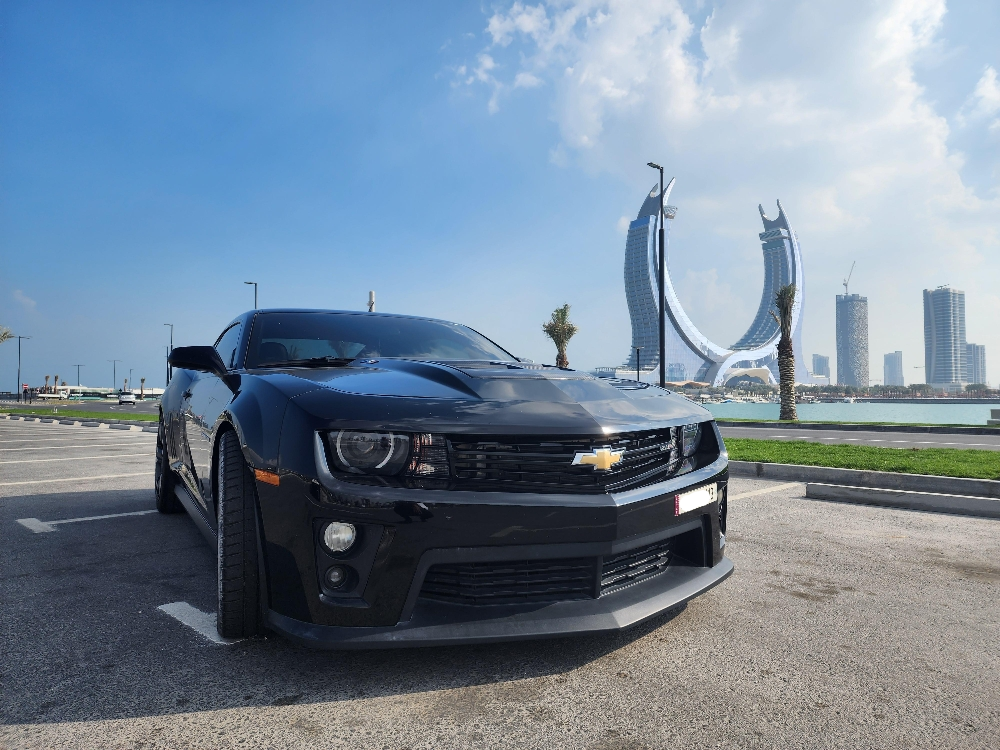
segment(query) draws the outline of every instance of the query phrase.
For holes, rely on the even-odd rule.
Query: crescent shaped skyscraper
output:
[[[774,308],[775,293],[782,285],[796,284],[796,297],[793,309],[793,344],[798,382],[812,383],[812,375],[806,367],[801,346],[801,332],[805,286],[799,242],[779,201],[777,218],[770,220],[759,205],[764,231],[759,234],[765,264],[765,278],[758,311],[745,334],[729,348],[715,344],[697,329],[682,307],[672,285],[668,266],[665,273],[664,295],[666,312],[665,355],[667,380],[674,382],[692,380],[723,386],[732,370],[767,367],[771,383],[778,380],[777,346],[781,331],[770,313]],[[664,256],[668,258],[670,229],[677,212],[676,207],[666,204],[676,180],[672,178],[660,197],[658,186],[654,186],[644,201],[635,220],[630,223],[626,243],[624,278],[632,329],[632,348],[623,369],[637,370],[636,347],[640,348],[640,363],[644,369],[659,369],[658,301],[658,226],[661,202],[664,208]]]

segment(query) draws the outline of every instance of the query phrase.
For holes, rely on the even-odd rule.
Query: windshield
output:
[[[261,313],[255,317],[245,365],[248,369],[278,365],[315,358],[336,358],[340,359],[392,357],[431,360],[485,360],[516,361],[515,357],[473,330],[461,325],[440,321],[375,315],[363,313],[290,312],[286,313]]]

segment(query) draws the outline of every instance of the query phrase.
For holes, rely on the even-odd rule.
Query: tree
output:
[[[561,368],[569,368],[569,362],[565,351],[570,340],[578,331],[578,327],[569,321],[570,305],[567,303],[553,311],[550,321],[542,325],[543,332],[555,343],[557,350],[556,365]]]
[[[14,335],[11,330],[11,329],[5,326],[0,326],[0,344],[1,344],[14,337]]]
[[[775,306],[779,312],[770,311],[771,315],[779,325],[781,334],[777,349],[778,354],[780,405],[779,420],[797,420],[796,402],[794,385],[795,369],[792,335],[792,312],[795,299],[796,288],[793,283],[779,288],[775,294]]]

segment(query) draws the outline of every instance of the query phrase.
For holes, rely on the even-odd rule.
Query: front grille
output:
[[[652,544],[605,558],[602,565],[601,592],[608,593],[644,581],[666,570],[673,557],[673,539],[669,538]]]
[[[426,598],[453,603],[477,605],[551,602],[590,598],[594,596],[596,567],[595,558],[490,562],[433,565],[426,575],[420,595]]]
[[[622,491],[658,482],[676,474],[681,466],[679,444],[680,428],[669,428],[658,431],[620,434],[606,438],[541,438],[534,436],[523,436],[498,438],[450,437],[453,475],[457,489],[535,492],[601,493]],[[613,451],[624,450],[621,461],[605,472],[588,465],[572,466],[576,452],[588,452],[601,447],[609,447]]]

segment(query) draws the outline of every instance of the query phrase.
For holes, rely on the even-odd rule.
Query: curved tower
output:
[[[798,382],[811,382],[811,374],[805,366],[800,344],[804,291],[801,255],[797,238],[790,226],[779,201],[777,218],[772,220],[759,208],[765,231],[759,234],[765,263],[765,280],[758,312],[746,333],[733,345],[727,348],[714,344],[695,327],[679,302],[666,268],[664,294],[668,324],[665,336],[665,355],[668,381],[693,380],[723,385],[727,371],[737,367],[767,366],[777,380],[776,349],[780,331],[771,314],[776,289],[789,283],[796,283],[796,299],[793,308],[793,344]],[[660,202],[664,204],[666,256],[669,249],[669,230],[678,209],[665,204],[676,181],[671,179],[661,198],[655,185],[644,201],[636,219],[630,224],[626,242],[625,269],[625,288],[632,326],[632,349],[623,368],[636,370],[636,347],[641,347],[640,360],[644,369],[654,369],[659,367],[657,240]]]

